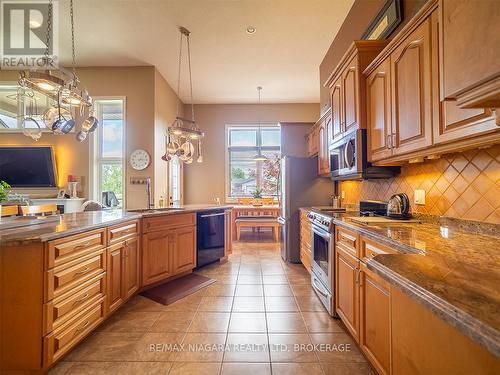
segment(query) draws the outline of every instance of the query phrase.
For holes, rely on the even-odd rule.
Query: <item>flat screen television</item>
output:
[[[42,146],[40,147],[0,147],[0,179],[8,183],[14,188],[43,188],[56,187],[56,172],[54,155],[52,147],[48,146]]]

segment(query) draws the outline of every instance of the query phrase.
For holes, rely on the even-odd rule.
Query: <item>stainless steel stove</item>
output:
[[[335,254],[334,231],[333,218],[340,214],[339,210],[323,210],[321,211],[312,211],[307,215],[312,224],[311,243],[312,262],[311,283],[313,288],[330,315],[336,317],[337,315],[335,311],[334,304],[335,289],[334,288],[334,270]]]

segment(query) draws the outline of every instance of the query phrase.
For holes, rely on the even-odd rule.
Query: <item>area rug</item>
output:
[[[164,305],[168,305],[201,289],[215,282],[216,280],[197,274],[192,273],[187,275],[165,283],[158,285],[140,293],[141,295]]]

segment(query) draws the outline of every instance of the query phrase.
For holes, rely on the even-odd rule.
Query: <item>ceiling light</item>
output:
[[[262,87],[260,86],[257,87],[258,93],[259,113],[258,130],[260,135],[261,131],[260,110],[261,100],[261,93]],[[269,159],[264,155],[261,152],[261,150],[260,147],[258,152],[253,158],[254,161],[265,161]]]
[[[247,25],[246,32],[246,33],[250,35],[255,33],[256,32],[256,28],[254,26],[250,25],[248,27]]]

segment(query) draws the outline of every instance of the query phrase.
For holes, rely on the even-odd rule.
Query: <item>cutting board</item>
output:
[[[363,224],[377,224],[379,223],[394,224],[420,223],[420,220],[416,219],[400,220],[392,219],[384,217],[380,217],[374,216],[375,217],[368,216],[366,217],[351,217],[350,219],[355,222],[357,222]]]

